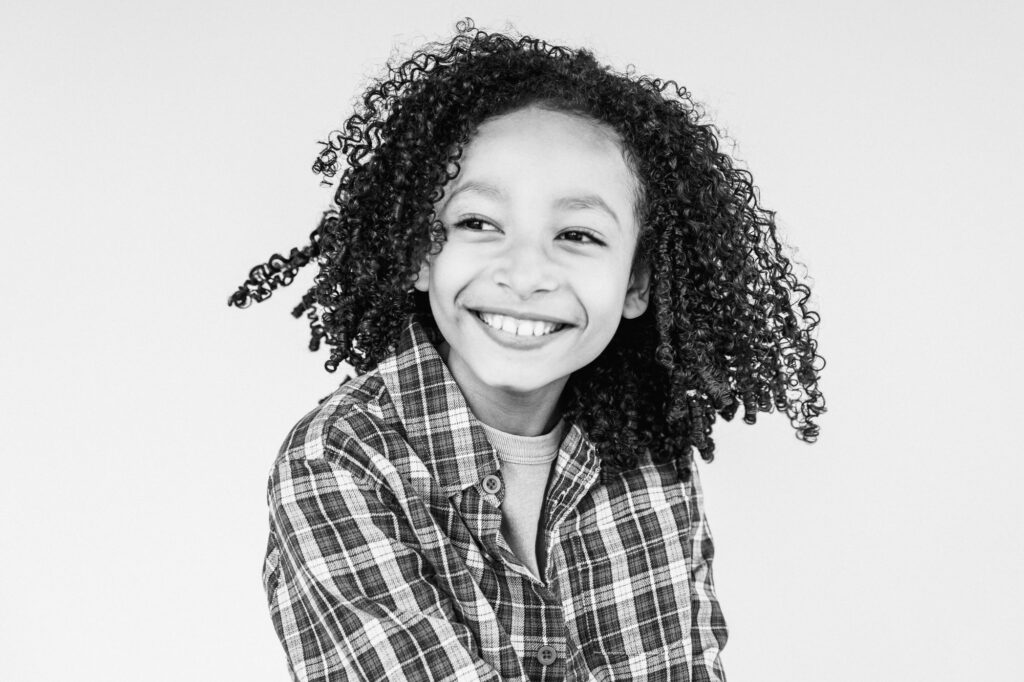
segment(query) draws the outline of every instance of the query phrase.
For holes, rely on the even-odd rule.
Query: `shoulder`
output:
[[[281,446],[273,467],[270,484],[272,488],[282,478],[291,478],[296,471],[331,471],[333,475],[342,475],[361,487],[371,485],[391,468],[388,463],[397,453],[405,451],[403,428],[385,384],[378,371],[374,370],[345,382],[292,427]]]
[[[633,468],[616,473],[595,488],[592,495],[598,507],[602,502],[614,508],[628,509],[633,512],[673,508],[681,520],[699,514],[703,499],[696,459],[691,457],[684,463],[672,461],[658,461],[648,449],[638,456]]]

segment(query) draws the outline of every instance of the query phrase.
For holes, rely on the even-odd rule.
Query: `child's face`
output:
[[[527,394],[540,390],[561,392],[570,374],[594,360],[607,347],[623,317],[634,318],[646,310],[648,277],[630,274],[638,232],[635,216],[635,178],[612,131],[572,115],[535,108],[527,108],[486,121],[464,150],[460,173],[446,189],[443,201],[435,208],[448,233],[442,251],[424,264],[415,288],[428,292],[433,316],[448,345],[448,365],[465,390]]]

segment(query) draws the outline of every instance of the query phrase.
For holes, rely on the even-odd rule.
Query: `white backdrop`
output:
[[[731,680],[1022,680],[1023,561],[1020,447],[1014,433],[1021,382],[1020,207],[1022,192],[1022,15],[1010,2],[643,2],[364,2],[9,2],[0,9],[0,253],[4,277],[0,302],[2,573],[0,577],[0,676],[5,680],[287,680],[284,657],[273,631],[259,577],[266,534],[265,482],[273,456],[289,428],[340,380],[321,369],[326,356],[306,351],[307,327],[288,315],[313,273],[247,312],[225,306],[251,265],[304,242],[331,196],[309,169],[323,136],[344,120],[353,100],[389,55],[450,34],[456,19],[469,15],[485,28],[515,27],[551,41],[592,47],[607,63],[677,80],[691,89],[728,135],[814,280],[827,404],[819,445],[802,445],[780,414],[719,426],[717,460],[702,470],[717,549],[716,580],[732,635],[723,658]]]

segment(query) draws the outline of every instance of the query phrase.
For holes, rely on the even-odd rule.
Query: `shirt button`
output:
[[[502,489],[502,483],[500,477],[492,474],[493,475],[488,475],[483,478],[482,485],[484,492],[491,494],[496,494]]]
[[[558,658],[557,650],[552,645],[544,645],[539,647],[536,653],[536,658],[542,665],[546,666],[552,664]]]

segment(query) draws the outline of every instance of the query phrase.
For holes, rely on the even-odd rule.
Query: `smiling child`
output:
[[[824,403],[817,384],[821,361],[811,334],[818,321],[777,240],[772,213],[759,207],[749,174],[735,167],[685,91],[657,80],[621,75],[597,63],[590,53],[475,30],[467,23],[449,44],[425,47],[368,89],[361,108],[327,141],[314,169],[331,178],[345,160],[334,203],[306,246],[256,267],[231,304],[263,300],[313,259],[321,272],[295,312],[311,319],[312,346],[331,345],[330,371],[347,362],[358,372],[293,428],[274,466],[268,491],[271,527],[264,576],[272,617],[295,680],[451,680],[724,679],[719,654],[728,636],[711,577],[713,550],[692,450],[711,460],[715,415],[731,418],[741,404],[750,423],[758,411],[785,410],[801,438],[813,442]]]

